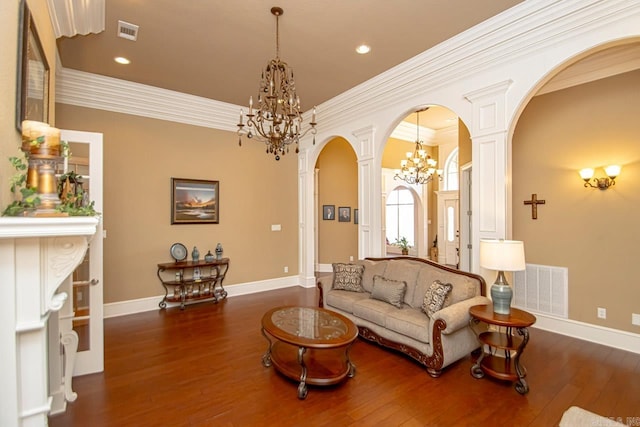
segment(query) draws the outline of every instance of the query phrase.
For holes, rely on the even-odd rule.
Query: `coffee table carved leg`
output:
[[[301,368],[300,383],[298,387],[298,398],[302,400],[306,398],[308,391],[306,384],[307,373],[307,369],[304,360],[303,356],[306,351],[306,347],[298,347],[298,363],[300,364]]]
[[[350,357],[350,351],[353,344],[352,342],[347,348],[346,351],[346,360],[348,368],[348,372],[347,376],[350,378],[354,378],[356,371],[356,366],[351,362]]]
[[[263,336],[266,338],[269,343],[268,346],[266,353],[264,354],[262,358],[262,362],[263,366],[268,367],[272,366],[271,358],[271,354],[272,342],[271,340],[265,332],[264,327],[261,331]]]
[[[518,377],[518,381],[515,385],[515,390],[522,395],[526,394],[529,390],[529,386],[525,379],[526,375],[526,370],[520,363],[520,357],[524,349],[528,342],[529,338],[528,328],[518,328],[517,331],[523,338],[522,344],[518,347],[517,353],[514,360],[514,364],[516,372]]]

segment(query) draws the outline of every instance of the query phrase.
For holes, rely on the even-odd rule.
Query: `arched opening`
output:
[[[460,193],[460,166],[471,163],[471,142],[468,130],[454,112],[445,107],[433,105],[426,108],[418,108],[399,123],[388,140],[382,156],[383,202],[386,215],[383,219],[384,235],[388,242],[386,254],[395,255],[401,251],[394,243],[396,238],[394,229],[397,223],[408,223],[415,224],[413,228],[414,241],[409,255],[427,258],[445,264],[458,266],[460,254],[460,196],[471,198],[466,191]],[[437,170],[426,184],[408,183],[402,178],[401,163],[416,150],[416,141],[420,141],[423,149],[437,163],[433,168]],[[395,218],[390,212],[389,202],[395,197],[395,191],[399,184],[411,190],[416,202],[412,211],[414,217]]]
[[[316,212],[315,229],[315,271],[332,271],[331,264],[337,262],[349,262],[357,259],[358,253],[357,213],[358,205],[358,184],[357,161],[356,155],[348,141],[340,137],[331,139],[322,149],[315,164],[315,184],[314,188]]]
[[[615,58],[640,58],[640,43],[636,42],[583,54],[580,60],[570,60],[532,96],[516,121],[511,142],[512,160],[512,212],[513,238],[525,242],[527,263],[540,267],[552,266],[567,269],[568,279],[559,288],[554,282],[537,284],[543,293],[529,294],[547,296],[542,299],[518,298],[518,286],[529,286],[526,282],[516,283],[516,297],[513,304],[553,316],[634,332],[634,327],[629,320],[636,307],[633,302],[640,300],[640,288],[629,285],[628,278],[634,276],[634,244],[640,237],[640,231],[636,225],[636,206],[640,205],[640,196],[634,185],[640,173],[640,147],[637,136],[640,132],[640,99],[637,95],[640,84],[640,70],[634,61],[618,62]],[[622,169],[615,186],[603,191],[585,186],[577,171],[587,167],[596,168],[596,175],[604,176],[603,167],[611,164],[621,165]],[[535,220],[531,207],[522,203],[534,194],[546,204],[539,205]],[[598,307],[607,309],[609,315],[606,320],[597,316]]]

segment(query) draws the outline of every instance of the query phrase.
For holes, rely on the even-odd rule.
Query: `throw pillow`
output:
[[[371,298],[383,301],[393,305],[399,308],[402,308],[403,298],[407,288],[406,282],[387,279],[379,275],[375,275],[373,279],[373,287],[371,295]]]
[[[364,269],[364,265],[351,264],[335,263],[332,264],[334,273],[333,280],[332,289],[343,290],[355,292],[365,292],[361,284],[362,276]]]
[[[425,294],[422,306],[422,310],[430,317],[436,312],[443,308],[447,296],[451,291],[453,287],[450,283],[443,284],[440,280],[435,280],[430,286]]]

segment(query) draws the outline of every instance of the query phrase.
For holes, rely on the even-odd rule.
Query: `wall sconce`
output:
[[[586,168],[579,171],[580,176],[585,182],[584,187],[588,187],[597,188],[601,190],[606,190],[611,186],[615,185],[615,178],[619,175],[621,170],[621,166],[617,165],[611,165],[604,168],[605,173],[609,177],[597,178],[593,177],[594,173],[594,169],[590,168]]]

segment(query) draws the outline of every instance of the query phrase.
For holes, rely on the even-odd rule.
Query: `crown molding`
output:
[[[121,113],[229,131],[236,132],[240,106],[160,88],[66,68],[62,68],[57,71],[56,82],[56,102],[66,104]]]
[[[540,95],[564,89],[635,70],[640,69],[640,46],[631,49],[627,46],[623,45],[607,49],[589,56],[581,60],[571,67],[560,72],[555,76],[535,94]]]
[[[632,15],[640,16],[640,3],[630,0],[541,0],[524,2],[475,26],[347,91],[318,106],[318,136],[341,126],[350,125],[366,116],[386,109],[420,93],[428,93],[461,80],[473,80],[480,72],[537,52],[544,52],[556,45],[615,23]],[[57,70],[56,102],[159,119],[235,132],[240,106],[178,92],[69,69],[62,67]],[[309,111],[303,115],[308,119]]]
[[[395,128],[390,137],[393,138],[410,142],[415,142],[417,134],[416,131],[416,125],[403,121]],[[424,144],[429,146],[435,145],[434,140],[437,131],[432,130],[431,128],[420,126],[419,133]]]

